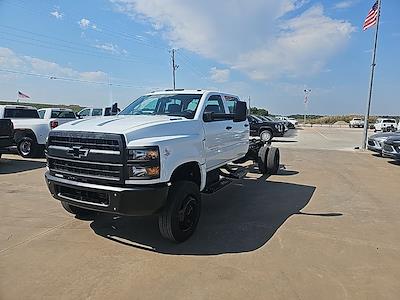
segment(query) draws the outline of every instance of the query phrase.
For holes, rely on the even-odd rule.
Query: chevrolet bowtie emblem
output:
[[[89,151],[89,149],[83,149],[79,146],[75,146],[73,147],[67,151],[67,153],[77,158],[86,157],[88,155]]]

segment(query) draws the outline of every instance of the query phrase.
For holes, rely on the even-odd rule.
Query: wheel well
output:
[[[31,138],[32,139],[36,142],[37,142],[36,137],[33,131],[28,129],[20,130],[16,129],[14,135],[14,139],[17,144],[22,138],[27,137]]]
[[[181,165],[175,169],[171,176],[171,182],[175,182],[181,180],[187,180],[191,181],[195,183],[200,187],[201,183],[201,175],[199,166],[197,162],[189,162]]]

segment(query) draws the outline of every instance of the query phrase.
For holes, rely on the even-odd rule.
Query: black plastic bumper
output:
[[[122,215],[137,216],[144,216],[158,213],[164,206],[166,201],[169,188],[167,184],[143,185],[132,187],[116,187],[86,183],[72,181],[54,176],[46,172],[45,176],[46,182],[51,193],[54,198],[68,203],[72,205],[90,210]]]

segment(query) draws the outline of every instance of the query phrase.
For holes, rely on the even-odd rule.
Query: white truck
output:
[[[378,118],[375,124],[374,125],[374,130],[375,132],[380,131],[386,132],[389,131],[396,131],[397,127],[397,122],[395,119],[385,118]]]
[[[157,214],[160,232],[164,238],[177,242],[183,242],[193,234],[199,220],[201,208],[201,193],[212,193],[229,184],[232,180],[243,178],[248,170],[244,167],[232,164],[252,160],[256,162],[261,173],[277,173],[279,166],[279,150],[264,144],[259,140],[249,141],[249,127],[246,104],[233,95],[218,92],[202,90],[169,90],[147,94],[134,101],[116,116],[100,118],[82,119],[59,126],[49,134],[47,145],[48,170],[45,175],[47,185],[53,197],[61,201],[62,205],[67,211],[76,215],[82,215],[95,211],[121,215],[140,216]]]
[[[361,118],[356,118],[358,117],[354,118],[349,122],[349,127],[352,128],[363,128],[364,126],[364,120]]]
[[[29,106],[9,105],[0,105],[0,119],[11,119],[14,129],[14,141],[17,147],[18,153],[23,157],[34,157],[43,156],[46,139],[51,129],[58,125],[53,118],[46,120],[40,119],[37,109]]]
[[[45,119],[48,120],[52,119],[53,123],[53,127],[57,127],[57,126],[77,119],[77,117],[74,112],[73,110],[65,108],[44,108],[38,110],[39,116],[41,119]]]
[[[116,115],[120,110],[117,108],[114,109],[117,111],[113,111],[113,107],[95,108],[93,108],[87,107],[78,112],[77,115],[79,118],[83,118],[100,117]]]

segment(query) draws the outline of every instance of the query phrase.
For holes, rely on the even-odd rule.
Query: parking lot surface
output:
[[[183,244],[176,245],[161,239],[156,218],[117,218],[99,214],[92,220],[75,219],[61,208],[60,203],[50,197],[44,182],[45,163],[43,159],[25,160],[13,155],[4,155],[0,161],[0,299],[32,299],[45,298],[70,299],[294,299],[398,299],[400,294],[400,217],[399,192],[400,166],[395,162],[351,149],[360,144],[361,134],[359,130],[324,128],[308,128],[298,130],[290,136],[277,139],[276,146],[281,147],[282,165],[278,175],[267,177],[252,173],[215,194],[203,197],[203,209],[198,229],[192,238]]]

